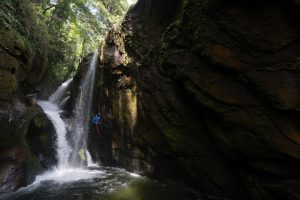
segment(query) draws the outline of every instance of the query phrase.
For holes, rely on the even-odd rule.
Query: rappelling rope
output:
[[[99,67],[100,73],[100,88],[99,103],[99,113],[103,113],[100,111],[102,111],[101,107],[102,103],[102,99],[103,85],[103,81],[104,69],[103,65],[100,65],[100,69]]]
[[[98,124],[95,124],[98,134],[101,136],[100,130],[99,129]]]
[[[102,98],[103,82],[103,76],[104,72],[103,74],[104,69],[103,65],[100,65],[100,69],[99,67],[100,73],[100,92],[99,99],[98,110],[98,114],[102,114],[101,110],[102,111],[101,107],[102,108],[101,106],[102,104]],[[97,129],[98,134],[101,135],[98,125],[99,124],[95,124]]]

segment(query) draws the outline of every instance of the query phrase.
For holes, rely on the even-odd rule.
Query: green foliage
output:
[[[27,0],[0,0],[0,23],[1,27],[16,32],[30,43],[36,53],[40,55],[47,55],[48,59],[48,63],[51,67],[54,77],[59,81],[63,81],[74,73],[83,56],[91,52],[100,45],[104,38],[105,33],[115,24],[120,21],[128,8],[127,0],[35,0],[31,1]]]
[[[48,38],[44,39],[45,34],[47,31],[47,27],[42,28],[41,25],[37,19],[37,15],[34,11],[31,6],[30,1],[26,0],[13,0],[15,1],[7,0],[0,0],[0,23],[1,27],[17,33],[21,37],[23,37],[33,45],[33,47],[42,48],[49,44],[45,44],[45,46],[41,46]]]
[[[9,0],[2,0],[4,1],[0,1],[0,24],[5,27],[9,29],[14,29],[16,27],[20,27],[19,21],[17,19],[13,14],[15,10],[12,6]]]
[[[57,79],[64,80],[74,73],[83,56],[93,51],[102,41],[106,32],[123,16],[128,8],[127,0],[62,0],[50,1],[44,0],[36,2],[36,6],[39,10],[38,12],[42,14],[45,22],[49,28],[49,32],[52,37],[51,42],[51,56],[49,60],[51,63],[53,71]]]

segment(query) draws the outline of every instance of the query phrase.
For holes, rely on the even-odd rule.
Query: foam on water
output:
[[[33,184],[39,184],[45,181],[51,180],[55,181],[59,183],[74,182],[79,180],[92,179],[96,177],[101,177],[99,176],[106,174],[102,171],[98,170],[90,170],[79,168],[58,168],[48,172],[40,176],[37,176]]]

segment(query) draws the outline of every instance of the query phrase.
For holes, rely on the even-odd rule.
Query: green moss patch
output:
[[[9,72],[5,70],[0,70],[0,90],[15,90],[17,88],[17,84],[16,77]]]

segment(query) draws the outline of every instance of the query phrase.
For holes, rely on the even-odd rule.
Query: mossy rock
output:
[[[84,149],[80,149],[78,152],[78,156],[79,155],[81,160],[84,161],[86,160],[85,150]]]
[[[19,64],[16,58],[15,58],[11,56],[6,52],[2,51],[0,51],[0,69],[3,69],[8,70],[12,72],[13,70],[15,71],[19,68]]]
[[[17,88],[17,82],[15,76],[13,75],[9,72],[4,70],[0,70],[0,90],[5,90],[9,89],[14,90]]]
[[[47,124],[48,126],[48,121],[49,121],[47,117],[43,114],[41,114],[37,115],[34,119],[34,123],[36,126],[37,127],[41,128],[46,126]]]
[[[0,99],[6,100],[10,100],[14,91],[17,89],[17,82],[16,77],[9,72],[4,70],[0,70]]]
[[[38,174],[42,173],[43,169],[40,162],[35,155],[31,154],[28,159],[26,163],[26,184],[28,184],[32,183],[37,175]]]
[[[51,168],[55,163],[56,165],[56,161],[55,140],[55,129],[50,121],[44,113],[38,112],[30,121],[30,123],[26,130],[25,134],[26,144],[30,150],[33,156],[38,160],[40,165],[45,169]]]
[[[11,54],[21,58],[21,61],[25,64],[24,67],[27,67],[27,71],[28,69],[29,71],[32,64],[32,58],[33,56],[32,49],[29,42],[22,36],[12,30],[8,30],[3,28],[0,28],[0,37],[1,35],[0,43],[0,47],[1,47]]]
[[[40,135],[40,139],[43,143],[47,143],[50,139],[51,141],[51,138],[49,134],[47,133],[41,133]]]

